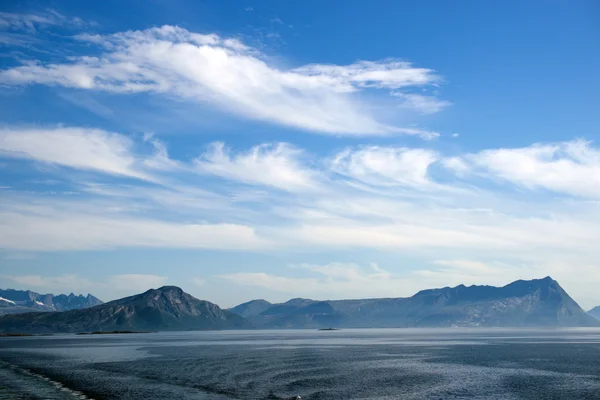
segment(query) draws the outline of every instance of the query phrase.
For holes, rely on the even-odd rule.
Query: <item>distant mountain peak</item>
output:
[[[598,320],[600,320],[600,306],[598,306],[588,311],[588,315],[589,315]]]
[[[167,285],[160,287],[155,290],[162,291],[174,291],[183,292],[183,291],[180,287],[172,285]]]
[[[534,279],[528,280],[518,280],[522,282],[540,283],[544,283],[548,284],[553,283],[557,283],[556,279],[555,281],[551,276],[545,276],[547,277]]]
[[[255,299],[241,304],[228,310],[245,318],[252,317],[258,315],[273,305],[273,304],[263,299]]]
[[[163,293],[170,293],[183,294],[187,294],[180,287],[171,285],[166,285],[156,289],[152,289],[153,291]]]
[[[207,301],[197,299],[176,286],[167,286],[157,289],[151,289],[143,293],[105,303],[92,308],[72,310],[58,313],[32,313],[16,315],[8,315],[0,318],[0,331],[33,333],[56,332],[81,332],[101,330],[107,331],[114,330],[184,330],[249,328],[250,324],[242,317],[228,311],[221,309],[216,305]]]
[[[41,294],[28,290],[22,290],[8,289],[4,290],[0,289],[0,297],[8,299],[15,303],[13,307],[3,307],[0,314],[9,314],[42,311],[62,311],[92,307],[103,303],[101,300],[89,294],[86,298],[82,295],[76,295],[72,293],[68,295],[64,294],[55,295],[51,294]]]

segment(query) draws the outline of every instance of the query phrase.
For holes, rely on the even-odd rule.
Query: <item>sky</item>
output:
[[[0,7],[0,287],[58,293],[91,293],[106,301],[166,285],[177,285],[197,297],[228,307],[259,297],[276,303],[295,297],[326,299],[411,296],[420,289],[460,285],[504,285],[518,279],[553,277],[586,309],[600,304],[600,87],[600,3],[593,1],[344,1],[107,1],[99,2],[63,1],[3,1]]]

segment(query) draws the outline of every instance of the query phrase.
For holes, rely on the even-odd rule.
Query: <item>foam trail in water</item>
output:
[[[95,400],[79,391],[66,387],[63,383],[53,380],[46,376],[19,366],[3,362],[1,366],[8,369],[16,375],[33,378],[42,383],[48,388],[53,388],[57,392],[63,395],[68,399],[69,398],[81,400]]]

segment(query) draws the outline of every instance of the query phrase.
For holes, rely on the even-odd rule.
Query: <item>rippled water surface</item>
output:
[[[307,330],[277,331],[176,332],[123,335],[66,335],[42,337],[0,338],[0,399],[259,399],[284,399],[299,396],[306,399],[600,399],[600,330],[587,329],[552,330],[414,329],[318,331]]]

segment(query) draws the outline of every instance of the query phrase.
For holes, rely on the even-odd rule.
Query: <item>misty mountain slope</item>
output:
[[[303,299],[302,302],[291,302],[276,305],[266,310],[262,313],[250,319],[255,326],[261,328],[316,328],[338,326],[343,325],[345,316],[344,314],[336,310],[329,301],[316,301]]]
[[[600,320],[600,306],[598,306],[588,311],[588,315],[592,316],[593,317],[598,320]]]
[[[262,299],[258,299],[243,303],[228,310],[245,318],[253,317],[261,313],[272,306],[272,303],[269,302]]]
[[[280,304],[275,304],[259,314],[249,317],[255,326],[268,328],[363,327],[428,327],[475,326],[600,326],[599,322],[587,315],[557,282],[549,278],[527,281],[517,281],[503,287],[481,286],[467,287],[463,285],[451,288],[424,290],[409,298],[390,298],[355,300],[317,301],[304,299],[300,302],[296,299]]]
[[[184,292],[179,288],[171,286],[166,286],[158,289],[152,289],[140,294],[102,304],[91,308],[58,312],[16,314],[0,317],[0,332],[46,333],[61,332],[78,332],[124,330],[188,330],[248,328],[249,324],[243,317],[221,309],[215,304],[197,299]]]
[[[62,294],[58,295],[48,294],[41,294],[28,290],[0,289],[0,297],[13,303],[11,307],[9,303],[4,302],[4,305],[0,300],[0,315],[28,312],[45,311],[62,311],[76,309],[81,309],[103,304],[103,302],[90,294],[86,296],[70,294],[68,295]]]

